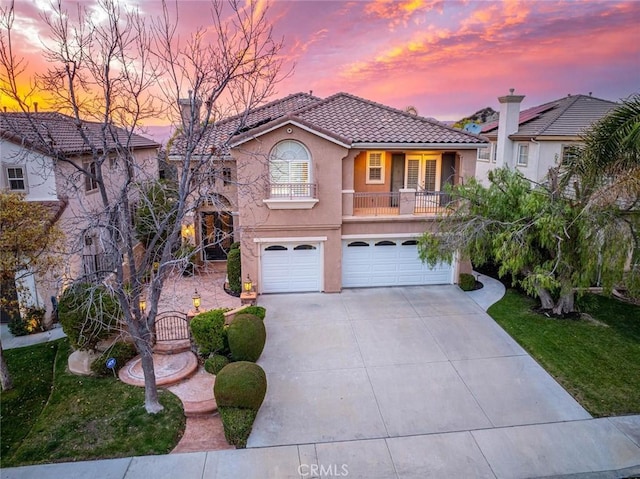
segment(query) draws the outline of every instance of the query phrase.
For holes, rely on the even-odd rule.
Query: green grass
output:
[[[504,298],[489,309],[488,313],[583,405],[593,416],[604,416],[640,413],[640,307],[624,303],[614,299],[596,295],[585,295],[579,302],[580,310],[590,315],[595,321],[551,319],[532,310],[537,304],[535,300],[509,289]]]
[[[166,409],[155,415],[148,415],[144,408],[144,389],[124,384],[111,378],[80,377],[67,372],[67,360],[70,350],[66,339],[54,343],[6,351],[6,358],[15,383],[15,390],[2,394],[1,432],[2,436],[2,467],[42,463],[85,460],[168,453],[176,445],[184,430],[185,420],[180,400],[168,391],[159,391],[160,400]],[[38,399],[30,398],[35,387]],[[34,378],[39,386],[33,386]]]

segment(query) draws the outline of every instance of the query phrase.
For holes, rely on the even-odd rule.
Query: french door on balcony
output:
[[[415,189],[419,191],[439,191],[441,183],[441,154],[419,154],[411,153],[406,155],[405,187]]]

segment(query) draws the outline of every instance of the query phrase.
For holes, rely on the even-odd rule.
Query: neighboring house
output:
[[[617,103],[584,95],[573,95],[521,111],[520,105],[525,95],[514,95],[514,91],[510,89],[510,94],[499,98],[500,106],[499,119],[482,125],[482,134],[492,142],[489,149],[479,150],[476,167],[476,178],[486,184],[488,172],[493,169],[506,166],[518,169],[525,176],[534,181],[544,180],[550,168],[557,166],[562,160],[575,153],[575,147],[580,144],[582,134],[616,107]]]
[[[50,297],[58,294],[60,287],[78,279],[99,279],[113,270],[113,262],[101,239],[101,234],[96,215],[103,210],[95,180],[78,173],[73,164],[82,165],[89,171],[95,171],[95,158],[102,158],[108,162],[106,182],[116,185],[123,174],[123,165],[117,159],[116,149],[127,148],[136,158],[135,178],[155,180],[158,176],[157,151],[160,145],[140,135],[129,135],[122,129],[114,127],[105,130],[101,123],[83,122],[78,125],[74,119],[63,114],[50,112],[18,113],[0,113],[0,188],[27,195],[25,200],[45,204],[51,210],[52,218],[58,221],[66,237],[66,249],[61,272],[53,272],[50,279],[29,277],[28,282],[31,298],[23,298],[25,303],[50,308]],[[78,127],[83,129],[89,141],[85,140],[79,132]]]
[[[446,284],[458,282],[459,262],[428,268],[418,257],[416,239],[432,225],[435,218],[451,201],[443,191],[446,184],[457,184],[474,175],[477,149],[487,147],[487,141],[479,136],[447,127],[440,123],[344,93],[323,99],[300,93],[273,102],[249,112],[243,125],[238,116],[209,126],[205,143],[199,146],[204,159],[217,154],[214,168],[218,170],[216,193],[199,205],[194,218],[195,240],[204,244],[202,261],[224,259],[232,240],[241,241],[243,277],[250,276],[260,293],[316,291],[337,292],[346,287]],[[168,158],[180,159],[179,147],[173,147]],[[220,146],[230,138],[229,149],[220,153]]]

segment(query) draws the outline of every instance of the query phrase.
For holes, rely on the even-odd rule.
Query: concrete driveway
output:
[[[255,423],[248,446],[253,447],[389,438],[588,419],[590,415],[474,302],[456,286],[427,286],[423,287],[360,289],[345,290],[342,294],[306,294],[262,296],[259,303],[267,308],[268,343],[259,362],[268,375],[268,394]]]

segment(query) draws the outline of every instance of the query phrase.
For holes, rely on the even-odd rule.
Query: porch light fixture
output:
[[[139,307],[142,314],[144,314],[146,309],[146,300],[142,295],[139,300]]]
[[[192,300],[193,306],[196,312],[199,312],[199,308],[201,304],[201,297],[196,289],[192,298]]]
[[[253,288],[253,284],[251,279],[249,275],[247,275],[247,278],[243,284],[243,288],[246,293],[248,293],[252,292]]]

